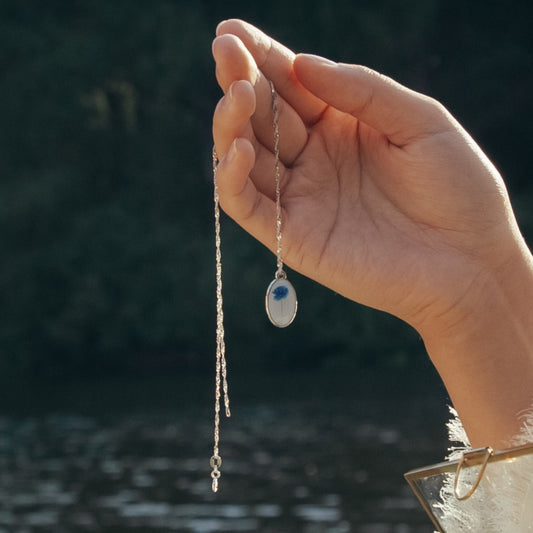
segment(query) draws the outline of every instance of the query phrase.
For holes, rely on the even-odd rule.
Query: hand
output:
[[[225,93],[215,112],[213,131],[217,150],[222,159],[218,173],[221,204],[225,211],[271,250],[275,250],[275,214],[273,142],[270,89],[266,78],[272,79],[279,94],[282,174],[283,246],[284,261],[293,268],[355,301],[390,312],[419,327],[432,315],[442,314],[460,300],[476,278],[506,262],[515,249],[514,224],[504,185],[498,173],[469,136],[440,104],[364,67],[337,64],[312,56],[296,55],[246,23],[231,21],[220,24],[213,46],[218,80]]]
[[[474,340],[485,325],[489,343],[510,304],[521,297],[516,282],[518,272],[533,287],[531,257],[518,229],[501,176],[477,145],[441,104],[365,67],[334,63],[315,56],[297,55],[246,23],[234,20],[220,23],[213,46],[218,81],[225,93],[214,112],[213,133],[220,162],[217,176],[222,209],[271,250],[275,250],[274,164],[271,101],[268,79],[272,80],[279,95],[280,121],[280,155],[282,164],[283,258],[289,266],[355,301],[392,313],[418,328],[451,393],[466,409],[469,428],[486,422],[491,405],[487,398],[493,383],[505,374],[505,387],[510,386],[517,371],[510,362],[504,371],[493,365],[478,374],[478,403],[465,392],[473,382],[461,378],[466,366],[456,357],[448,362],[451,351],[468,348],[470,371],[478,355],[485,363],[490,357],[483,342]],[[506,413],[532,399],[525,391],[533,374],[533,366],[528,357],[521,375],[520,396],[506,402]],[[490,435],[496,443],[513,424],[493,424],[492,429],[474,429],[475,436]],[[523,341],[524,320],[507,329]],[[496,306],[492,316],[471,315],[490,304]]]

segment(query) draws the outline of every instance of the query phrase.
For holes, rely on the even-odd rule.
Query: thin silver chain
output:
[[[213,173],[214,195],[215,241],[216,275],[216,362],[215,395],[214,440],[214,444],[213,455],[210,460],[212,483],[212,488],[213,492],[218,492],[219,479],[221,475],[220,468],[222,464],[222,460],[219,454],[220,428],[220,412],[221,386],[224,400],[226,418],[231,416],[228,390],[227,375],[227,369],[225,353],[225,342],[222,285],[222,272],[221,251],[220,216],[219,198],[217,181],[216,177],[218,164],[218,157],[215,149],[213,146]]]
[[[222,284],[221,242],[219,197],[217,181],[218,156],[214,146],[212,155],[213,163],[214,207],[215,229],[216,286],[216,362],[215,395],[214,444],[213,454],[210,460],[212,484],[212,492],[218,492],[222,461],[219,453],[220,431],[220,401],[223,395],[226,417],[231,417],[227,378],[227,367],[225,353],[225,342]],[[280,138],[279,129],[279,120],[278,99],[273,83],[269,80],[272,102],[274,143],[275,188],[276,200],[276,229],[277,251],[277,269],[275,277],[279,279],[286,279],[286,274],[283,269],[282,250],[282,214],[281,203],[279,142]]]
[[[283,269],[282,250],[282,217],[280,180],[280,167],[279,144],[280,139],[279,128],[279,121],[278,98],[273,83],[269,80],[271,95],[273,119],[274,149],[275,184],[276,206],[276,234],[277,248],[276,252],[277,256],[277,270],[275,276],[278,279],[286,279],[286,274]]]

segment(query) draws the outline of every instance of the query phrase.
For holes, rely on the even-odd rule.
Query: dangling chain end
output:
[[[222,461],[221,457],[218,455],[218,451],[216,449],[214,454],[210,460],[210,465],[212,468],[211,476],[212,478],[212,491],[216,493],[218,490],[221,473],[219,469],[221,467]]]

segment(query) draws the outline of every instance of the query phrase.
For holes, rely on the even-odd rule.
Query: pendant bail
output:
[[[275,279],[287,279],[287,275],[283,268],[278,268],[278,269],[275,274]]]

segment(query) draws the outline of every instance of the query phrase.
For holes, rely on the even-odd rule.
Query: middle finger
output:
[[[253,85],[256,96],[256,109],[251,122],[257,140],[272,152],[274,148],[272,98],[269,82],[257,67],[253,58],[241,41],[237,37],[228,34],[216,38],[213,43],[213,52],[216,62],[216,71],[219,84],[225,92],[235,80],[243,79],[247,80]],[[296,111],[282,98],[278,96],[280,143],[280,159],[286,166],[290,166],[300,154],[307,142],[308,136],[307,129],[303,121]]]

